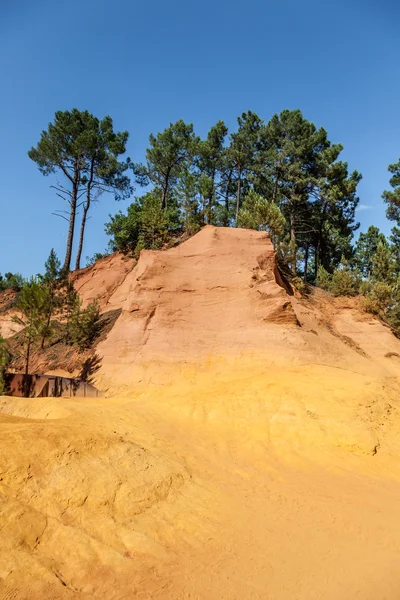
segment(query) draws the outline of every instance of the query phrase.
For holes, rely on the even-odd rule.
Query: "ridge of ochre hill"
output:
[[[334,299],[318,290],[307,299],[293,294],[280,277],[272,244],[265,233],[207,226],[185,243],[165,251],[143,251],[138,261],[115,254],[72,275],[85,303],[97,297],[103,312],[121,311],[113,327],[95,349],[101,360],[96,383],[109,397],[98,399],[34,399],[0,398],[0,599],[73,600],[188,599],[217,600],[399,600],[400,523],[397,515],[400,492],[400,342],[384,324],[359,310],[357,299]]]

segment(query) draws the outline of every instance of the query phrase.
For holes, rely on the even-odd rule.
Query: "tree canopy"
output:
[[[355,214],[358,202],[357,189],[361,176],[357,171],[350,172],[347,163],[340,160],[343,145],[331,143],[324,128],[318,128],[311,122],[304,118],[300,110],[284,110],[266,122],[251,110],[243,113],[237,118],[237,129],[229,134],[228,129],[223,121],[219,121],[209,129],[203,140],[196,136],[193,125],[180,120],[171,124],[161,133],[150,135],[145,164],[137,163],[133,165],[136,182],[141,186],[151,186],[151,203],[147,191],[142,197],[138,196],[125,214],[121,212],[111,216],[105,230],[111,237],[111,247],[136,252],[146,242],[154,248],[154,241],[141,233],[146,210],[150,212],[157,223],[158,231],[167,231],[167,235],[157,235],[158,243],[184,235],[192,235],[204,224],[229,226],[270,227],[277,249],[295,273],[299,271],[305,281],[315,282],[319,265],[331,272],[340,264],[342,256],[350,259],[353,253],[352,239],[359,225],[356,221]],[[156,196],[164,216],[155,213]],[[261,207],[270,214],[266,220],[260,216]]]
[[[47,130],[43,130],[37,146],[30,149],[28,155],[38,166],[41,173],[46,176],[53,174],[57,175],[56,183],[52,186],[57,194],[67,205],[67,210],[58,210],[54,213],[68,221],[68,233],[65,258],[63,268],[68,272],[71,264],[77,212],[82,207],[82,220],[76,262],[77,269],[80,265],[87,214],[93,200],[97,200],[103,192],[114,192],[115,198],[128,197],[131,192],[130,181],[126,173],[131,160],[120,162],[117,157],[125,153],[129,132],[114,133],[112,117],[106,116],[102,121],[87,111],[71,110],[73,111],[57,111],[53,122],[49,124]]]

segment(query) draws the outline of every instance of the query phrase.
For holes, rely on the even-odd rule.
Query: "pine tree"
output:
[[[322,265],[319,265],[316,281],[317,286],[329,292],[335,296],[353,296],[359,293],[361,282],[359,272],[351,268],[351,266],[343,256],[340,265],[334,270],[332,274],[327,271]]]
[[[235,223],[237,224],[243,193],[244,178],[249,175],[254,167],[259,142],[259,138],[262,126],[262,120],[254,113],[250,111],[243,113],[238,119],[238,131],[230,135],[230,144],[226,153],[232,172],[236,178],[236,196]]]
[[[7,390],[6,380],[5,376],[6,370],[10,361],[11,357],[9,349],[7,344],[3,337],[0,334],[0,396],[5,394]]]
[[[278,238],[283,234],[285,223],[285,219],[277,205],[258,194],[252,189],[246,196],[238,215],[238,225],[241,227],[259,230],[265,230],[269,233],[273,243],[277,244]]]
[[[394,276],[394,267],[391,253],[385,240],[384,242],[380,239],[375,253],[372,258],[372,270],[371,277],[374,282],[383,282],[392,283]]]
[[[273,179],[273,201],[279,203],[288,223],[290,239],[292,250],[291,263],[294,270],[296,265],[296,254],[298,230],[303,227],[302,212],[308,201],[309,196],[316,184],[318,154],[328,147],[327,135],[325,130],[321,129],[317,130],[314,124],[303,118],[301,111],[297,110],[292,111],[284,110],[279,115],[275,115],[267,125],[263,133],[263,155],[268,158],[268,170]]]
[[[43,330],[41,346],[42,350],[44,347],[45,339],[51,336],[52,332],[51,321],[56,312],[61,309],[63,302],[63,295],[62,290],[66,284],[66,276],[61,267],[61,263],[53,249],[51,249],[49,256],[45,263],[45,273],[43,276],[39,276],[39,280],[46,289],[47,293],[46,298],[46,303],[44,310],[46,320]]]
[[[379,243],[380,243],[387,247],[387,242],[383,233],[381,233],[378,227],[371,225],[365,233],[361,232],[355,246],[354,263],[365,278],[370,278],[372,275],[374,264],[374,257],[377,251]]]
[[[97,201],[103,193],[113,193],[116,200],[125,199],[129,197],[132,191],[129,177],[125,173],[131,163],[129,158],[122,162],[117,158],[125,153],[127,140],[129,135],[127,131],[115,133],[113,129],[113,122],[110,116],[107,116],[101,121],[91,115],[87,130],[85,151],[87,166],[82,178],[82,184],[85,188],[85,200],[83,204],[82,216],[75,268],[79,270],[81,260],[85,230],[89,211],[93,201]]]
[[[332,276],[322,265],[319,265],[317,273],[316,281],[316,285],[322,289],[326,291],[330,291],[331,288]]]
[[[111,117],[107,117],[101,122],[87,111],[72,110],[55,112],[54,122],[49,124],[47,130],[43,131],[36,147],[32,147],[28,155],[38,166],[42,175],[57,173],[64,179],[53,186],[57,194],[67,205],[67,211],[58,210],[54,213],[66,220],[69,224],[66,252],[63,269],[69,271],[71,263],[77,211],[81,204],[80,200],[86,192],[86,198],[83,202],[83,215],[77,260],[79,266],[87,215],[94,193],[98,195],[104,191],[114,190],[123,194],[129,190],[129,180],[123,173],[128,168],[129,160],[124,163],[118,162],[117,157],[125,151],[125,146],[128,136],[127,132],[114,134]]]
[[[110,246],[113,251],[118,250],[124,253],[129,253],[136,258],[142,249],[160,249],[179,227],[179,219],[177,215],[177,208],[171,198],[167,210],[162,208],[160,191],[156,189],[137,199],[128,208],[126,216],[120,212],[113,216],[110,215],[110,220],[105,226],[106,234],[112,237]]]
[[[166,239],[174,236],[178,226],[175,218],[180,217],[182,227],[187,229],[189,225],[189,212],[193,211],[196,222],[228,226],[249,223],[253,228],[259,220],[259,214],[250,215],[248,206],[239,214],[245,199],[252,190],[279,209],[285,219],[283,231],[274,234],[294,272],[302,273],[305,281],[314,281],[320,264],[331,273],[337,268],[343,255],[348,261],[353,255],[352,238],[359,225],[355,219],[358,200],[356,192],[361,176],[357,171],[349,172],[347,163],[338,160],[343,147],[329,141],[325,130],[306,120],[299,110],[285,110],[265,124],[254,112],[243,113],[238,119],[238,130],[230,134],[229,147],[224,147],[227,130],[223,122],[219,121],[208,133],[206,140],[200,141],[194,135],[193,126],[179,121],[155,136],[151,136],[146,165],[135,165],[136,180],[142,184],[153,183],[153,191],[160,194],[161,208],[166,211]],[[114,238],[111,244],[113,248],[125,248],[131,251],[148,245],[138,245],[144,212],[140,199],[136,199],[126,215],[116,214],[105,227]],[[178,204],[178,211],[173,210],[167,215],[170,206]]]
[[[13,316],[13,321],[23,327],[21,333],[23,350],[22,351],[25,366],[24,391],[24,396],[29,397],[29,368],[31,353],[34,343],[39,339],[47,335],[46,329],[47,317],[46,311],[48,303],[48,291],[47,287],[42,285],[37,279],[32,278],[27,282],[25,282],[17,298],[16,307],[21,314]]]
[[[400,299],[398,280],[398,276],[396,275],[395,264],[393,258],[393,254],[387,243],[385,236],[379,240],[376,251],[371,260],[372,264],[371,275],[367,282],[368,286],[365,296],[365,307],[367,311],[377,315],[394,327],[398,327]]]
[[[396,221],[399,226],[400,224],[400,160],[396,163],[388,165],[388,170],[392,175],[389,181],[390,184],[393,189],[389,191],[383,191],[382,197],[388,205],[386,213],[389,220]]]
[[[309,221],[311,232],[306,238],[313,249],[316,270],[320,264],[332,272],[340,263],[343,256],[349,261],[353,255],[352,240],[354,233],[359,227],[359,223],[355,221],[356,210],[359,200],[356,192],[358,184],[361,179],[361,174],[355,171],[349,174],[347,163],[336,160],[342,148],[340,144],[329,148],[321,154],[318,166],[319,175],[311,196],[312,200],[311,211],[312,217]]]
[[[210,225],[213,221],[213,209],[216,202],[217,192],[220,185],[220,179],[225,166],[225,150],[224,145],[225,139],[228,133],[228,129],[223,121],[218,121],[208,132],[206,140],[200,141],[198,145],[197,165],[200,173],[200,187],[202,195],[204,199],[203,207],[204,221]]]
[[[140,200],[141,213],[140,220],[139,248],[159,250],[166,242],[168,238],[168,219],[171,215],[173,219],[174,208],[170,202],[166,210],[162,208],[160,200],[160,194],[155,190],[144,195]]]
[[[358,271],[353,270],[346,259],[343,256],[341,263],[338,268],[333,271],[330,287],[331,293],[335,296],[351,296],[359,294],[360,284],[360,277]]]
[[[129,205],[126,216],[120,211],[114,215],[109,215],[110,221],[105,224],[105,233],[112,238],[108,244],[112,252],[119,251],[125,254],[135,255],[140,236],[141,228],[141,218],[142,210],[138,197],[135,202]]]
[[[161,209],[167,209],[170,196],[175,187],[182,172],[188,169],[196,153],[199,140],[195,135],[192,124],[186,124],[182,119],[174,123],[170,123],[170,126],[156,136],[152,134],[149,136],[150,146],[146,152],[146,164],[137,164],[133,166],[137,182],[141,185],[147,185],[150,181],[156,188],[161,190]]]
[[[289,237],[289,260],[294,272],[297,267],[297,252],[300,247],[304,252],[304,279],[307,279],[308,261],[312,256],[316,275],[320,262],[326,268],[329,262],[329,255],[337,244],[335,260],[338,265],[342,253],[347,255],[351,248],[350,241],[355,227],[354,220],[354,212],[358,202],[355,192],[360,176],[357,172],[348,175],[347,165],[337,160],[342,148],[340,144],[332,145],[327,138],[327,132],[322,128],[317,129],[314,124],[303,118],[301,111],[284,110],[280,115],[276,115],[261,129],[259,149],[256,156],[253,180],[256,191],[269,198],[280,207],[286,219],[287,227],[286,233]]]
[[[5,291],[3,290],[11,289],[17,292],[20,291],[24,283],[24,279],[22,275],[18,273],[14,274],[8,271],[3,277],[0,273],[0,291]]]
[[[42,131],[39,143],[28,152],[28,156],[37,164],[41,173],[47,175],[58,172],[66,178],[66,185],[57,182],[56,192],[67,204],[67,211],[57,211],[57,214],[68,221],[69,225],[64,268],[68,272],[71,263],[76,214],[81,193],[81,180],[87,165],[85,154],[87,123],[90,118],[89,113],[74,109],[70,111],[59,111],[55,113],[54,123],[49,124],[47,131]]]
[[[98,302],[96,300],[89,303],[86,309],[82,309],[82,302],[79,296],[76,296],[75,301],[67,321],[67,338],[70,344],[75,345],[82,351],[90,347],[99,331],[100,323],[100,311]]]
[[[202,178],[198,182],[195,173],[186,172],[179,180],[175,193],[180,208],[180,212],[185,232],[189,235],[192,235],[200,229],[201,217],[199,212],[198,193],[199,187],[201,190],[202,182]],[[208,215],[210,219],[211,203],[210,194],[204,194],[203,197],[208,199],[208,206],[203,208],[208,211]],[[207,179],[208,184],[212,187],[211,179],[206,175],[204,174],[201,176]]]
[[[394,226],[391,231],[390,242],[390,248],[393,258],[393,262],[394,268],[396,275],[400,275],[400,228]]]

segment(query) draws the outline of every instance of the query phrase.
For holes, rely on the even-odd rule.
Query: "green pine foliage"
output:
[[[39,280],[44,290],[46,290],[46,302],[43,308],[45,321],[43,328],[41,347],[43,350],[46,339],[51,337],[53,330],[53,319],[56,314],[61,311],[63,303],[61,290],[66,286],[66,276],[61,267],[61,263],[53,249],[51,249],[49,256],[45,263],[45,272],[43,276],[39,276]]]
[[[317,274],[316,283],[317,286],[326,291],[331,291],[332,274],[331,274],[321,265],[319,265]]]
[[[117,199],[129,197],[132,190],[129,177],[125,174],[130,165],[130,159],[121,162],[118,157],[125,153],[127,140],[129,135],[127,131],[118,133],[114,132],[112,118],[108,116],[101,120],[86,111],[74,110],[70,111],[56,111],[54,120],[42,133],[37,146],[30,149],[28,156],[36,163],[42,175],[60,174],[64,177],[61,184],[58,178],[53,186],[56,193],[67,205],[67,218],[64,211],[57,211],[58,215],[68,221],[68,233],[65,258],[63,268],[66,272],[70,269],[78,208],[82,205],[82,217],[76,261],[76,269],[80,267],[85,229],[90,207],[105,192],[111,192]]]
[[[44,349],[46,341],[54,339],[58,341],[63,340],[68,344],[76,346],[80,351],[90,348],[100,330],[100,310],[97,301],[93,301],[84,309],[79,295],[74,288],[73,282],[63,268],[53,248],[45,264],[45,273],[24,282],[17,296],[15,304],[16,314],[12,317],[13,321],[21,327],[21,331],[17,335],[16,358],[21,357],[24,362],[24,369],[25,375],[29,374],[32,354]],[[0,393],[5,388],[2,374],[9,360],[8,345],[0,338]],[[24,386],[24,395],[29,396],[29,380],[25,377]]]
[[[8,366],[11,359],[11,355],[6,342],[0,334],[0,396],[5,394],[7,390],[5,375]]]
[[[24,361],[24,367],[25,375],[29,374],[29,369],[31,354],[35,344],[41,339],[45,339],[49,334],[47,327],[47,318],[46,307],[48,306],[49,294],[48,288],[41,283],[37,278],[31,278],[29,281],[25,282],[17,298],[16,307],[18,313],[12,317],[13,321],[23,328],[20,334],[22,339],[21,344],[21,355]],[[25,388],[24,393],[25,397],[29,395],[29,390]]]
[[[66,326],[67,340],[71,345],[75,345],[82,351],[90,347],[98,334],[100,327],[100,309],[97,301],[93,301],[83,310],[81,300],[78,295],[68,318]]]
[[[398,224],[400,221],[400,160],[396,163],[388,165],[388,169],[392,176],[389,181],[392,190],[383,192],[382,197],[387,204],[387,216],[389,220],[396,221]]]
[[[386,239],[384,242],[380,241],[372,258],[372,269],[371,278],[373,282],[383,281],[392,282],[394,277],[394,271],[393,258],[387,244]]]
[[[358,294],[360,289],[360,277],[357,271],[351,269],[348,264],[343,264],[333,272],[331,281],[330,290],[334,296],[354,296]]]
[[[285,219],[281,211],[278,206],[265,198],[251,189],[246,196],[242,205],[238,213],[238,226],[240,227],[267,231],[270,235],[272,241],[277,243],[284,231]]]
[[[186,234],[190,236],[198,232],[204,223],[213,221],[213,202],[215,199],[212,179],[205,174],[198,181],[194,173],[187,172],[180,180],[177,185],[175,193],[175,197],[180,208],[178,217]],[[200,208],[199,193],[203,201],[201,210]]]
[[[109,256],[109,252],[106,251],[102,253],[98,252],[94,253],[91,257],[87,256],[86,259],[86,267],[92,266],[95,263],[103,258],[105,258]]]
[[[198,189],[201,195],[201,205],[202,223],[215,224],[218,211],[218,196],[220,193],[220,179],[226,167],[226,159],[225,140],[228,133],[228,129],[223,121],[218,121],[209,131],[205,140],[201,140],[197,146],[196,166],[198,171],[198,175],[192,174],[198,182]],[[186,231],[190,234],[191,230],[195,232],[196,227],[192,230],[191,227],[192,216],[186,214],[184,222]],[[194,206],[192,213],[195,223],[197,222],[196,216],[199,212],[198,208]]]
[[[18,292],[21,290],[25,280],[22,275],[18,273],[14,274],[8,271],[3,277],[0,273],[0,292],[9,289]]]
[[[171,198],[167,209],[162,209],[160,194],[156,189],[137,199],[128,208],[126,216],[121,211],[115,215],[110,215],[110,220],[105,226],[106,233],[112,237],[110,247],[111,251],[119,251],[137,257],[142,249],[160,249],[173,237],[174,233],[180,230],[179,217],[175,201]],[[187,213],[188,227],[194,227],[195,220],[193,213]],[[183,211],[185,206],[183,202]]]
[[[379,241],[375,252],[371,259],[372,269],[371,275],[366,281],[365,291],[363,303],[366,310],[378,316],[389,324],[395,331],[400,333],[400,281],[398,273],[398,266],[396,260],[396,254],[385,239]]]
[[[387,320],[389,307],[391,306],[393,293],[390,283],[383,281],[378,281],[370,286],[363,299],[363,305],[366,311],[376,315],[385,320]]]
[[[146,152],[146,164],[134,164],[134,173],[139,184],[146,185],[152,183],[156,189],[162,191],[160,200],[162,209],[168,209],[169,201],[174,189],[177,184],[182,173],[189,169],[196,155],[200,140],[195,136],[192,124],[187,124],[181,119],[175,123],[171,123],[163,132],[156,135],[150,134],[149,139],[150,146]]]
[[[316,280],[317,286],[329,292],[334,296],[355,296],[360,292],[361,278],[359,272],[351,267],[343,256],[341,263],[338,268],[335,269],[331,275],[322,265],[319,266]]]
[[[361,232],[355,245],[354,262],[363,277],[368,278],[372,276],[373,268],[373,259],[378,247],[379,243],[387,246],[387,241],[385,237],[378,228],[372,225],[368,229],[365,233]]]

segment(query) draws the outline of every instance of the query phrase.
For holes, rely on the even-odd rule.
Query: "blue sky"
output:
[[[26,275],[40,271],[51,247],[63,258],[67,224],[50,213],[61,206],[50,187],[53,180],[42,176],[26,152],[36,143],[57,109],[85,108],[100,117],[110,113],[117,129],[130,131],[128,153],[135,162],[143,159],[150,131],[155,133],[179,118],[194,123],[197,134],[202,135],[220,118],[232,129],[237,117],[243,110],[253,110],[266,120],[283,109],[301,108],[305,117],[326,128],[331,141],[344,143],[343,158],[364,175],[359,188],[362,209],[357,213],[363,229],[374,223],[389,234],[390,228],[380,196],[388,186],[387,165],[400,157],[400,80],[399,76],[400,42],[398,31],[400,4],[395,0],[335,0],[278,0],[204,0],[196,3],[185,0],[130,0],[51,0],[0,1],[0,143],[1,187],[0,272],[19,271]],[[111,197],[103,197],[91,214],[83,257],[105,249],[107,242],[103,227],[109,213],[126,208],[127,202],[116,204]]]

